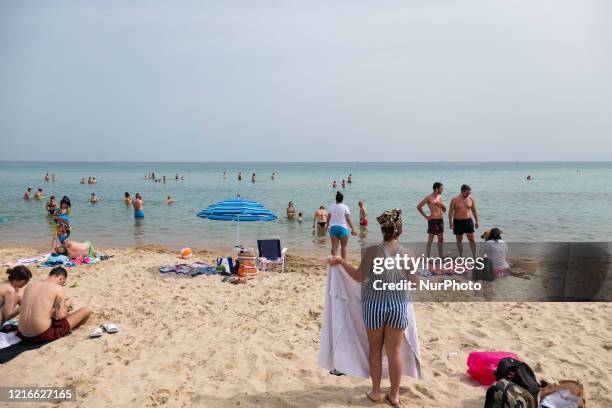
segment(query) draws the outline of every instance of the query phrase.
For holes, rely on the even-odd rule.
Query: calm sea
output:
[[[505,239],[511,241],[612,241],[612,162],[532,163],[244,163],[26,163],[0,162],[0,244],[48,244],[51,240],[51,224],[44,209],[45,201],[25,201],[21,198],[26,187],[43,188],[45,196],[70,197],[73,206],[72,235],[73,240],[92,240],[99,245],[111,246],[139,245],[157,243],[174,247],[230,247],[236,243],[236,223],[205,220],[196,217],[197,211],[219,200],[240,196],[261,202],[280,217],[277,221],[240,223],[241,243],[253,245],[257,237],[281,237],[285,246],[301,251],[318,251],[328,245],[328,238],[313,236],[313,213],[321,205],[333,204],[335,192],[331,182],[336,179],[356,222],[358,218],[357,200],[364,199],[370,214],[370,231],[362,230],[355,241],[376,240],[380,238],[374,217],[385,209],[399,207],[405,211],[404,240],[417,241],[425,239],[426,223],[417,213],[415,206],[430,191],[433,182],[440,181],[445,185],[444,199],[448,203],[463,183],[471,184],[479,209],[481,230],[495,226],[503,230]],[[140,192],[145,200],[145,220],[133,220],[133,210],[122,203],[125,191],[132,193]],[[298,211],[304,213],[305,222],[289,221],[284,217],[289,200],[294,202]],[[145,180],[145,175],[153,171],[168,178],[166,184]],[[92,176],[98,180],[98,185],[81,185],[78,180]],[[351,173],[354,182],[343,189],[339,183]],[[47,172],[56,174],[56,182],[44,182],[43,175]],[[93,191],[102,200],[93,206],[88,200]],[[170,206],[164,203],[166,195],[172,195],[177,202]],[[174,181],[175,173],[184,175],[184,181]],[[258,176],[256,184],[249,181],[253,171]],[[243,181],[236,180],[238,171],[243,172]],[[274,170],[278,174],[274,182],[269,178]],[[533,180],[527,182],[526,175],[532,175]],[[228,179],[221,177],[225,170]]]

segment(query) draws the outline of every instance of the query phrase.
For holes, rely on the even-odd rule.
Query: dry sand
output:
[[[180,262],[175,253],[153,245],[141,248],[105,250],[115,258],[96,265],[73,268],[69,272],[69,284],[78,282],[78,287],[66,288],[76,307],[88,305],[96,312],[93,318],[70,336],[22,354],[1,367],[0,386],[77,386],[77,407],[347,407],[374,407],[365,397],[369,380],[332,376],[317,366],[318,346],[324,296],[325,266],[321,259],[289,255],[286,274],[265,274],[245,285],[222,284],[220,276],[181,277],[158,274],[157,267]],[[494,350],[513,351],[530,364],[541,380],[580,379],[585,385],[592,407],[612,407],[612,305],[601,303],[421,303],[415,304],[425,379],[418,381],[405,377],[402,388],[402,407],[483,407],[485,389],[465,375],[467,355],[471,351]],[[111,321],[119,325],[119,333],[92,340],[86,337],[96,325]],[[0,248],[0,260],[15,259],[40,253],[40,248]],[[211,262],[218,254],[202,251],[193,258]],[[36,280],[44,278],[49,269],[32,268]],[[25,407],[41,404],[18,404]]]

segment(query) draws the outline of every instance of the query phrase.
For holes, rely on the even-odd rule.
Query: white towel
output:
[[[15,344],[16,344],[22,341],[21,340],[18,336],[13,333],[4,333],[0,332],[0,349],[3,349]]]
[[[327,370],[335,369],[345,374],[369,379],[368,346],[367,334],[362,315],[361,294],[361,284],[353,280],[341,266],[328,267],[322,330],[320,340],[319,366]],[[401,347],[403,363],[403,374],[416,378],[422,378],[419,345],[416,327],[416,322],[412,304],[410,304],[406,311],[409,323]],[[385,354],[383,349],[383,377],[388,378],[388,366]]]

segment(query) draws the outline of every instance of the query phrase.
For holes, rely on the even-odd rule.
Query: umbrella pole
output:
[[[237,242],[236,247],[240,248],[240,240],[239,223],[239,216],[237,219]]]

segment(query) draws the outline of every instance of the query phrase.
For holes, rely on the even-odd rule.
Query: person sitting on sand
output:
[[[335,257],[339,244],[341,247],[341,255],[344,260],[347,256],[349,235],[357,235],[354,229],[350,215],[349,208],[343,203],[343,194],[339,190],[336,194],[336,203],[330,206],[326,222],[326,229],[329,233],[331,240],[331,255]]]
[[[290,219],[295,219],[297,212],[294,205],[292,201],[291,200],[288,204],[287,211],[286,209],[287,218]]]
[[[508,246],[506,242],[502,240],[501,235],[502,231],[498,228],[494,227],[487,233],[483,234],[485,241],[482,247],[482,253],[491,263],[494,275],[497,277],[504,276],[510,268],[510,265],[507,260],[508,256]]]
[[[129,192],[125,192],[124,195],[124,200],[125,204],[130,205],[131,205],[132,201],[132,199]]]
[[[49,199],[46,204],[46,209],[48,213],[49,216],[54,216],[57,208],[57,204],[55,196],[51,195]]]
[[[170,205],[171,204],[175,202],[175,200],[170,196],[172,195],[168,195],[166,200],[166,204]]]
[[[137,219],[143,219],[144,217],[144,211],[143,209],[144,205],[144,201],[141,196],[140,193],[136,193],[133,202],[132,200],[132,204],[134,208],[134,217]]]
[[[83,243],[76,242],[66,239],[63,243],[55,248],[55,254],[65,255],[71,259],[75,259],[80,256],[84,257],[88,257],[91,259],[95,258],[95,251],[92,241],[81,242]]]
[[[99,199],[96,194],[92,192],[90,197],[90,201],[93,205],[94,204],[99,202]]]
[[[325,230],[327,219],[327,211],[326,211],[324,206],[320,206],[318,210],[316,210],[313,221],[313,229],[315,229],[316,227],[317,232],[322,233],[320,232],[325,232]]]
[[[19,265],[7,270],[8,278],[6,282],[0,283],[0,324],[15,317],[19,312],[19,307],[23,294],[24,288],[32,277],[30,270],[25,266]]]
[[[49,342],[68,335],[72,329],[83,323],[88,319],[92,312],[89,308],[83,307],[74,312],[69,313],[72,307],[72,300],[66,297],[64,289],[67,279],[67,271],[61,267],[56,267],[50,271],[48,278],[41,282],[33,282],[28,285],[21,300],[19,330],[16,335],[25,343],[34,344]]]
[[[368,215],[367,209],[363,200],[358,201],[359,211],[360,209],[359,218],[359,222],[360,226],[365,227],[367,227],[368,223],[367,215]]]
[[[388,359],[391,387],[390,394],[384,396],[386,401],[395,408],[400,406],[399,390],[403,367],[401,345],[405,335],[405,331],[409,324],[417,324],[408,320],[412,306],[409,299],[408,290],[399,290],[383,289],[385,284],[394,286],[407,280],[418,284],[418,274],[414,274],[414,265],[411,260],[406,267],[383,268],[382,274],[374,272],[374,260],[406,256],[410,260],[414,259],[414,254],[399,244],[399,238],[402,232],[403,215],[400,209],[391,209],[377,217],[383,236],[382,244],[366,247],[359,266],[350,265],[343,257],[333,256],[328,261],[330,265],[341,265],[349,276],[361,284],[362,317],[366,327],[369,346],[369,361],[372,390],[366,393],[367,398],[374,402],[381,402],[382,353],[384,347]]]

